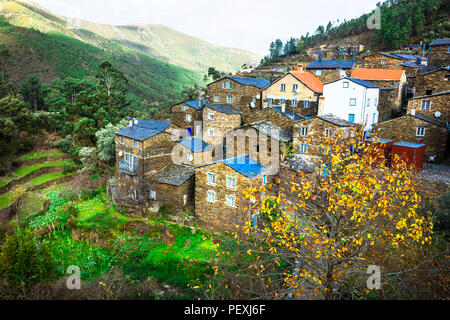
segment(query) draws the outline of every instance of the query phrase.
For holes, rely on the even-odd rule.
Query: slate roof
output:
[[[402,76],[406,72],[403,70],[380,69],[362,68],[355,68],[351,74],[351,78],[363,79],[364,80],[373,80],[390,81],[394,80],[395,81],[400,81]]]
[[[450,38],[446,38],[448,39],[438,39],[430,43],[429,46],[433,46],[446,45],[450,45]]]
[[[269,84],[270,86],[270,81],[260,78],[249,78],[233,77],[229,77],[229,79],[231,79],[243,85],[248,85],[257,87],[261,89],[267,87]]]
[[[407,67],[416,68],[420,68],[424,65],[421,64],[417,64],[416,62],[409,61],[406,61],[401,64],[401,65]]]
[[[436,71],[442,70],[446,70],[448,71],[449,69],[444,67],[436,66],[424,66],[420,68],[416,75],[412,75],[415,76],[425,75]]]
[[[323,93],[323,83],[316,77],[310,73],[308,72],[299,72],[291,71],[290,73],[297,79],[304,84],[309,88],[315,92],[318,93]]]
[[[194,175],[195,171],[194,167],[186,165],[182,165],[171,164],[150,178],[154,181],[159,183],[172,185],[175,186],[180,186]]]
[[[318,157],[313,156],[309,155],[299,154],[294,154],[283,162],[281,164],[282,167],[292,171],[298,172],[301,171],[307,173],[312,173],[316,171],[317,163],[319,162]]]
[[[405,60],[417,61],[418,58],[423,61],[428,59],[416,55],[402,54],[394,54],[397,56]]]
[[[185,101],[184,104],[185,104],[195,109],[195,110],[199,110],[200,109],[199,104],[199,100],[194,100],[190,101]],[[206,103],[203,99],[202,103],[202,107],[203,107],[207,104]]]
[[[207,151],[209,151],[213,149],[211,146],[201,139],[199,138],[194,137],[190,137],[182,140],[179,140],[179,143],[188,148],[191,152],[196,153]]]
[[[345,79],[349,80],[355,83],[363,86],[367,88],[379,88],[381,87],[377,85],[367,81],[360,79],[347,77],[343,79]]]
[[[405,59],[394,54],[380,52],[379,54],[392,58],[399,60],[403,60]]]
[[[427,95],[423,96],[415,97],[408,99],[408,101],[410,100],[414,100],[426,98],[431,97],[437,96],[450,94],[450,91],[443,91],[445,92],[434,93],[436,94]]]
[[[293,137],[293,136],[292,132],[281,129],[280,127],[267,120],[263,120],[258,122],[252,123],[245,126],[243,127],[251,127],[255,129],[269,137],[272,137],[272,132],[273,134],[274,130],[278,130],[279,134],[279,141],[287,142],[292,141]]]
[[[286,108],[284,113],[282,110],[281,106],[271,106],[271,108],[275,110],[285,116],[291,119],[295,122],[296,122],[300,121],[304,119],[304,117]]]
[[[336,125],[340,127],[354,127],[358,125],[356,124],[340,118],[332,114],[325,114],[327,115],[323,115],[317,116],[317,117],[323,120],[331,123]]]
[[[351,60],[317,60],[306,66],[306,69],[351,69],[353,66],[355,62]]]
[[[414,114],[416,115],[408,114],[408,116],[411,116],[420,119],[424,121],[444,128],[448,128],[447,125],[441,122],[435,120],[422,114],[418,113]]]
[[[207,105],[207,107],[215,111],[226,114],[241,114],[241,111],[231,105],[223,104],[214,104],[212,105]]]
[[[402,146],[414,148],[419,148],[425,146],[424,144],[420,144],[408,142],[397,142],[399,143],[394,143],[395,146]]]
[[[255,160],[251,158],[247,155],[239,156],[232,158],[226,159],[222,161],[224,164],[236,171],[246,176],[246,177],[253,178],[264,174],[266,171],[265,167],[263,166]]]
[[[132,128],[128,126],[114,133],[115,134],[134,139],[139,141],[143,141],[148,139],[164,131],[171,123],[165,121],[143,120],[138,120],[138,124],[133,124]]]

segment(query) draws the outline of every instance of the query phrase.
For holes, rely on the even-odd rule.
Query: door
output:
[[[349,120],[347,121],[352,122],[356,121],[355,120],[355,115],[353,114],[349,114]]]
[[[192,129],[190,128],[187,129],[188,135],[189,137],[192,136]]]

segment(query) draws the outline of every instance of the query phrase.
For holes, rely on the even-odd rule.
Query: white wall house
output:
[[[320,108],[319,115],[332,114],[342,119],[363,125],[365,131],[371,131],[373,124],[378,122],[379,86],[369,82],[359,79],[346,77],[331,83],[324,85],[324,94],[325,102],[323,108]]]

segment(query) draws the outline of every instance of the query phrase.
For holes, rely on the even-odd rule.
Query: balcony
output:
[[[137,172],[137,163],[130,165],[130,163],[125,161],[120,161],[119,164],[119,169],[122,171],[126,172],[130,174],[136,174]]]

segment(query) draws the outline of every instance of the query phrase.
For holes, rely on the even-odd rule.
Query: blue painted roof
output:
[[[236,171],[250,178],[256,177],[265,173],[266,169],[259,163],[255,160],[251,158],[247,155],[243,155],[223,160],[223,163],[231,168]]]
[[[394,146],[403,146],[413,148],[419,148],[425,146],[424,144],[420,144],[407,142],[397,142],[399,143],[394,143]]]
[[[395,55],[407,60],[417,61],[418,58],[420,58],[420,60],[423,60],[423,58],[419,56],[414,55],[402,54],[395,54]]]
[[[402,63],[402,67],[403,66],[414,68],[421,68],[422,64],[418,64],[415,62],[410,61],[406,61]]]
[[[438,39],[430,43],[429,46],[446,45],[450,45],[450,38],[446,38],[448,39]]]
[[[228,77],[231,79],[243,85],[249,85],[257,87],[262,89],[270,85],[270,81],[260,78],[248,78],[232,77]]]
[[[187,138],[179,141],[179,143],[180,143],[194,153],[197,153],[205,151],[209,151],[213,149],[211,146],[201,139],[194,137],[192,138]]]
[[[367,88],[379,88],[381,87],[377,85],[367,81],[361,79],[355,78],[353,78],[347,77],[343,79],[345,79],[349,80],[353,82],[363,86]]]
[[[354,66],[354,61],[348,60],[317,60],[305,67],[308,69],[350,69]]]
[[[292,119],[295,123],[296,122],[304,120],[304,117],[294,112],[289,109],[285,109],[285,112],[282,112],[281,107],[282,106],[272,106],[270,107],[287,117]]]
[[[197,110],[201,109],[199,107],[199,100],[194,100],[192,101],[186,101],[183,103]],[[207,104],[206,103],[203,99],[202,103],[202,107],[203,107]]]
[[[402,60],[404,59],[398,56],[398,55],[387,53],[380,52],[380,54],[385,56],[400,60]]]
[[[138,124],[133,124],[132,128],[128,126],[114,133],[115,134],[134,139],[141,141],[146,140],[164,131],[170,124],[170,122],[163,121],[145,120],[138,120]]]
[[[367,139],[365,140],[369,142],[382,143],[388,143],[393,141],[394,140],[382,139],[375,139],[375,142],[374,139],[370,138],[371,139]]]
[[[231,105],[222,104],[215,104],[213,105],[208,105],[207,107],[215,111],[226,114],[241,114],[241,111]]]

